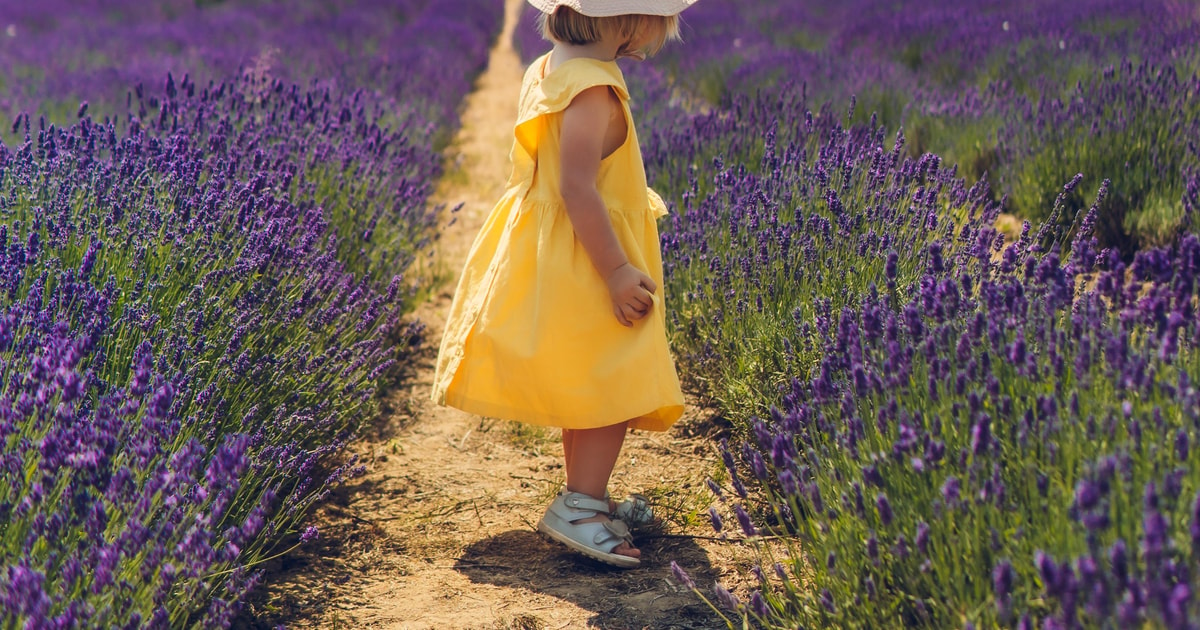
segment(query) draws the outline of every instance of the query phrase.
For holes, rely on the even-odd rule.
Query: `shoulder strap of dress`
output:
[[[629,99],[628,90],[622,73],[618,65],[611,61],[607,62],[588,58],[574,58],[566,61],[544,76],[541,82],[541,89],[546,99],[546,103],[552,108],[564,109],[579,92],[598,85],[608,85],[614,88],[620,98],[624,100]]]
[[[529,135],[528,123],[544,115],[565,110],[577,95],[588,88],[600,85],[607,85],[613,88],[618,97],[623,100],[628,100],[629,94],[623,75],[616,63],[584,58],[575,58],[566,61],[540,79],[533,81],[523,99],[515,128],[517,140],[530,152],[536,145],[536,139]],[[531,71],[536,73],[545,61],[544,56],[534,63]]]

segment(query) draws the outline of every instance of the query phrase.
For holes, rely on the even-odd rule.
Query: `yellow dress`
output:
[[[661,253],[656,220],[668,212],[661,198],[647,187],[643,163],[628,103],[628,90],[617,63],[579,58],[568,60],[546,73],[548,54],[533,62],[524,76],[511,157],[513,168],[505,193],[485,221],[470,250],[452,304],[440,348],[432,394],[434,401],[480,415],[573,429],[597,428],[631,420],[631,428],[662,431],[682,415],[684,400],[666,336]],[[649,274],[658,287],[652,312],[628,329],[615,319],[606,285],[576,235],[560,194],[560,133],[563,111],[582,90],[599,85],[611,86],[620,99],[629,130],[624,144],[601,162],[597,185],[618,239],[631,263]]]

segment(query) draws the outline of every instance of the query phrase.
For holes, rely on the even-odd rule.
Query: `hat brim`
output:
[[[669,16],[679,14],[698,0],[527,0],[530,4],[542,12],[548,14],[553,13],[559,6],[566,6],[585,16],[594,17],[606,17],[635,14]]]

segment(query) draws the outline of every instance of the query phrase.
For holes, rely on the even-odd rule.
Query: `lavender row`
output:
[[[901,303],[873,287],[828,320],[814,319],[820,358],[810,376],[793,378],[777,409],[750,424],[748,441],[725,451],[734,493],[729,499],[745,535],[783,531],[796,536],[797,543],[759,568],[762,584],[745,604],[723,597],[735,611],[772,627],[816,626],[867,627],[884,623],[916,627],[1109,627],[1113,624],[1189,628],[1200,610],[1192,594],[1199,584],[1191,568],[1200,549],[1200,473],[1190,456],[1200,425],[1195,380],[1200,373],[1200,330],[1195,315],[1200,267],[1200,241],[1189,235],[1172,249],[1143,252],[1129,269],[1112,253],[1098,253],[1087,233],[1093,209],[1069,258],[1060,261],[1057,243],[1046,248],[1044,235],[1029,234],[996,253],[997,234],[983,227],[969,246],[948,257],[938,241],[931,244],[912,299]],[[768,495],[768,509],[758,520],[746,484]],[[899,275],[886,269],[883,278],[891,285]],[[1192,205],[1200,182],[1192,182]]]
[[[500,7],[478,0],[456,9],[428,0],[356,0],[335,5],[317,2],[195,2],[191,0],[159,0],[149,3],[126,0],[50,0],[35,3],[1,0],[0,9],[0,65],[7,69],[0,83],[0,114],[9,116],[34,111],[68,123],[80,101],[88,101],[103,114],[123,113],[128,93],[136,84],[159,85],[169,72],[178,77],[188,73],[198,84],[244,77],[269,83],[275,79],[306,88],[329,88],[342,94],[362,89],[387,104],[398,117],[416,110],[429,124],[454,129],[458,103],[486,58],[489,39],[497,30]]]
[[[737,99],[731,109],[691,117],[688,127],[655,130],[647,150],[648,168],[690,173],[663,236],[676,354],[732,418],[743,418],[746,440],[727,453],[734,495],[726,506],[749,536],[762,531],[797,536],[794,548],[757,569],[763,585],[744,605],[717,591],[737,613],[769,627],[957,626],[965,619],[984,627],[1020,624],[1101,627],[1116,620],[1182,627],[1199,612],[1189,595],[1197,586],[1186,567],[1194,555],[1200,475],[1186,457],[1200,427],[1194,383],[1200,372],[1196,311],[1200,242],[1189,235],[1172,249],[1140,252],[1131,268],[1093,238],[1109,183],[1088,213],[1063,227],[1059,221],[1082,178],[1061,187],[1049,220],[1008,246],[992,225],[1000,209],[982,182],[970,187],[934,155],[908,158],[902,135],[891,140],[877,127],[843,128],[851,114],[808,110],[800,93],[787,98]],[[753,164],[714,161],[705,180],[697,160],[709,150],[746,155],[746,127],[761,129],[763,146]],[[1181,195],[1187,213],[1200,209],[1200,178],[1191,175]],[[802,120],[784,135],[780,115]]]
[[[1166,1],[1091,0],[1053,8],[1042,0],[950,6],[933,0],[898,7],[873,0],[862,0],[838,5],[753,3],[694,7],[684,14],[684,45],[667,49],[654,63],[657,69],[630,68],[636,92],[656,93],[669,100],[645,98],[645,112],[654,112],[671,99],[691,113],[714,105],[727,110],[739,96],[777,95],[800,87],[816,109],[827,101],[840,109],[854,96],[859,104],[854,124],[863,124],[873,112],[890,131],[904,128],[911,158],[930,151],[959,166],[967,179],[986,178],[1007,212],[1038,222],[1045,219],[1063,181],[1083,172],[1090,192],[1105,178],[1112,183],[1106,206],[1101,208],[1097,234],[1102,246],[1118,248],[1127,262],[1138,249],[1168,244],[1192,228],[1183,221],[1181,194],[1190,172],[1200,167],[1191,139],[1199,134],[1200,105],[1194,97],[1200,70],[1200,50],[1194,45],[1200,14],[1192,4]],[[520,48],[533,52],[544,49],[530,30],[518,33]],[[1067,202],[1075,212],[1085,210],[1092,201],[1079,194]],[[667,119],[655,127],[667,129],[674,123]],[[701,96],[697,104],[679,95]]]
[[[65,127],[34,112],[17,115],[0,150],[0,288],[6,296],[0,318],[0,510],[0,625],[30,627],[226,627],[260,578],[259,563],[317,535],[305,522],[308,507],[355,468],[344,448],[377,407],[375,393],[420,334],[420,325],[402,320],[428,282],[422,261],[436,235],[437,211],[426,206],[431,180],[438,172],[437,146],[455,118],[429,118],[482,66],[488,39],[498,25],[499,9],[481,4],[473,24],[446,18],[444,6],[413,3],[411,16],[378,3],[370,26],[395,28],[391,60],[419,55],[423,40],[449,27],[463,43],[437,67],[411,63],[404,81],[367,83],[354,69],[294,77],[301,85],[252,71],[198,82],[190,77],[223,70],[219,64],[186,75],[191,58],[173,58],[170,73],[143,85],[71,84],[94,104],[79,106]],[[202,21],[216,15],[251,16],[265,29],[272,18],[247,5],[197,10],[188,2],[179,15]],[[462,64],[462,85],[429,90],[429,101],[390,90],[437,83],[442,68]],[[357,32],[350,25],[303,23],[345,43]],[[144,53],[132,31],[108,32],[131,57]],[[78,25],[66,20],[41,40],[69,42]],[[296,12],[277,16],[280,33],[296,25],[287,20],[321,9],[296,4]],[[138,27],[155,34],[154,21],[174,19],[158,4]],[[23,5],[43,25],[60,18]],[[45,83],[38,98],[65,98]]]
[[[306,504],[330,481],[320,471],[353,433],[354,418],[371,411],[373,384],[392,356],[382,339],[397,327],[403,286],[387,295],[345,269],[330,250],[337,240],[320,208],[303,210],[287,198],[298,169],[285,161],[274,165],[255,152],[256,129],[234,130],[234,117],[213,114],[247,96],[233,87],[189,99],[163,100],[167,129],[134,127],[126,136],[88,118],[67,129],[37,129],[22,147],[0,150],[5,275],[3,428],[5,489],[4,608],[10,621],[35,627],[177,625],[202,612],[204,625],[227,625],[233,607],[256,582],[253,566],[281,536],[295,531]]]
[[[1186,627],[1198,612],[1193,596],[1200,475],[1187,459],[1197,431],[1196,276],[1200,242],[1188,236],[1169,249],[1144,251],[1128,269],[1118,251],[1095,240],[1109,202],[1127,189],[1106,181],[1082,209],[1079,177],[1064,176],[1047,202],[1046,220],[1009,246],[991,225],[1003,206],[983,182],[972,185],[936,155],[909,152],[903,132],[891,135],[873,114],[814,106],[804,85],[768,85],[750,95],[732,94],[709,112],[689,112],[671,84],[645,72],[654,105],[643,128],[648,170],[679,207],[663,234],[668,290],[675,297],[674,346],[690,371],[741,426],[745,440],[725,451],[732,488],[712,517],[719,532],[734,515],[745,536],[763,532],[795,536],[795,542],[756,569],[761,585],[743,603],[718,587],[714,599],[751,622],[771,627],[993,627],[1106,627],[1114,623]],[[1111,102],[1130,111],[1158,86],[1170,86],[1159,124],[1190,130],[1182,102],[1192,83],[1173,79],[1172,70],[1128,63],[1080,90],[1087,94],[1134,94]],[[1185,218],[1200,207],[1195,148],[1179,144],[1193,157],[1133,166],[1148,171],[1175,169],[1178,213]]]
[[[1137,250],[1170,245],[1186,232],[1193,231],[1184,196],[1188,182],[1200,168],[1200,107],[1193,95],[1200,93],[1200,74],[1182,75],[1172,64],[1124,61],[1085,83],[1081,82],[1060,99],[1047,98],[1015,104],[998,137],[996,153],[1007,166],[1001,174],[1002,185],[1011,195],[1011,205],[1033,220],[1045,220],[1055,198],[1054,183],[1065,181],[1076,172],[1084,172],[1093,184],[1101,177],[1112,177],[1107,198],[1099,210],[1095,234],[1102,246],[1113,247],[1128,261]],[[1088,208],[1089,200],[1076,193],[1067,200],[1067,218]]]

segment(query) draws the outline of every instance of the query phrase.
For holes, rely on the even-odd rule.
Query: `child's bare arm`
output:
[[[614,111],[608,86],[596,86],[580,92],[564,112],[561,135],[562,177],[560,187],[568,215],[576,233],[601,277],[606,280],[613,303],[614,314],[623,325],[632,326],[632,321],[643,318],[653,306],[651,293],[656,289],[653,281],[642,271],[631,265],[613,230],[607,209],[596,187],[606,133]]]

